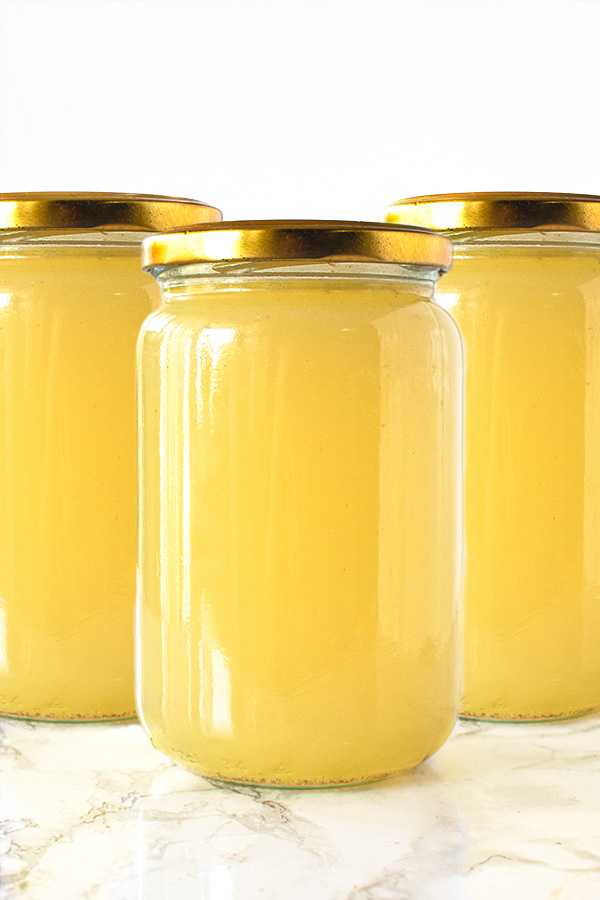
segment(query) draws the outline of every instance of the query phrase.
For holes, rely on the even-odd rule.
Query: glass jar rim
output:
[[[220,210],[201,201],[160,195],[93,192],[25,192],[21,193],[4,193],[0,195],[0,233],[22,231],[69,233],[88,231],[154,232],[206,222],[219,222],[222,217]]]
[[[564,193],[518,192],[478,192],[470,193],[427,195],[403,199],[387,207],[383,217],[386,222],[423,227],[455,237],[455,232],[464,233],[475,231],[525,231],[530,230],[600,232],[600,196]]]
[[[299,261],[396,263],[411,265],[423,265],[445,271],[451,266],[452,246],[448,239],[425,228],[373,222],[322,220],[244,220],[200,225],[187,229],[180,229],[146,238],[143,247],[143,267],[148,270],[191,263],[218,262]]]

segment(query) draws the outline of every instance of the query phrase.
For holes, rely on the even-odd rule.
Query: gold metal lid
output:
[[[412,225],[450,233],[477,230],[519,230],[584,231],[595,232],[600,231],[600,197],[592,195],[545,193],[495,192],[435,195],[409,198],[401,200],[387,208],[384,215],[384,221]]]
[[[18,193],[0,194],[0,231],[15,231],[23,229],[57,231],[95,231],[155,232],[210,221],[220,221],[222,216],[219,210],[201,202],[189,199],[147,195],[100,193],[65,193],[44,192],[40,193]]]
[[[450,241],[425,229],[369,222],[308,220],[276,220],[254,221],[249,220],[203,225],[147,238],[143,245],[143,266],[147,268],[182,265],[187,263],[273,261],[296,260],[392,263],[429,266],[445,271],[451,265],[452,249]]]

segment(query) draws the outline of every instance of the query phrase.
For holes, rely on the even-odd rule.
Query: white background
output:
[[[377,219],[386,204],[404,196],[433,192],[484,190],[532,190],[600,193],[600,4],[595,0],[320,0],[18,0],[0,2],[0,191],[75,190],[164,193],[204,199],[222,208],[227,218],[304,217]]]

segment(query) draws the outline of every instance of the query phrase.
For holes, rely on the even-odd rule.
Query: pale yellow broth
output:
[[[159,300],[156,283],[141,271],[138,247],[43,246],[39,244],[0,248],[0,656],[0,714],[63,720],[121,718],[135,715],[133,654],[134,608],[136,589],[136,478],[135,343],[142,322]]]
[[[141,499],[140,710],[154,746],[195,771],[227,781],[295,785],[350,783],[380,778],[417,764],[440,746],[453,728],[458,700],[457,641],[460,547],[461,347],[455,324],[418,287],[390,282],[291,279],[254,279],[248,288],[233,280],[229,289],[214,293],[199,281],[189,283],[186,295],[167,291],[168,301],[145,325],[140,343]]]
[[[600,256],[595,248],[457,246],[453,269],[439,282],[438,299],[451,311],[462,331],[466,366],[466,452],[465,489],[466,563],[464,620],[464,715],[505,719],[545,719],[578,715],[600,707],[600,370]]]

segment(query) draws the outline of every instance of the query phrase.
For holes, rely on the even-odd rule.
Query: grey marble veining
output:
[[[460,723],[448,743],[427,763],[391,782],[360,788],[305,792],[216,786],[170,763],[151,747],[137,723],[109,725],[30,724],[5,720],[1,725],[0,834],[1,900],[295,900],[600,900],[600,717],[548,724]]]

